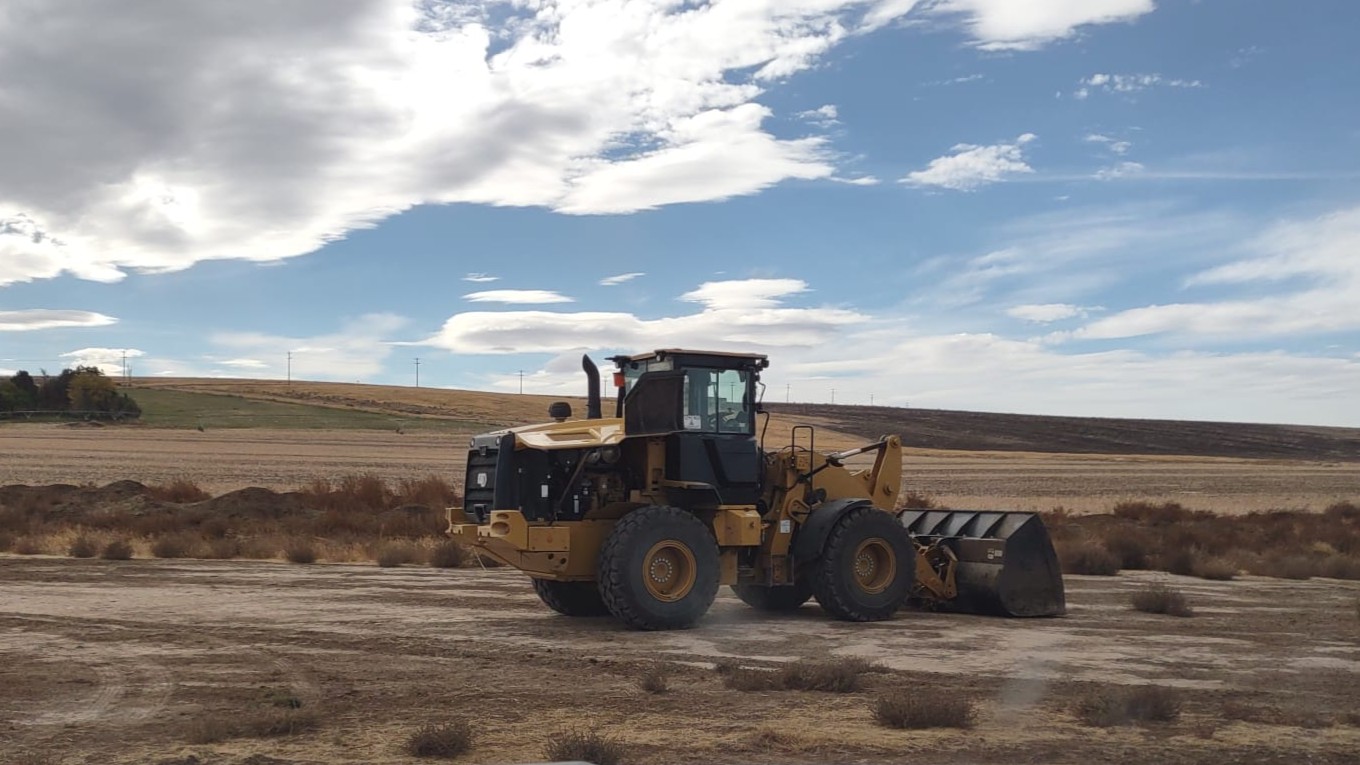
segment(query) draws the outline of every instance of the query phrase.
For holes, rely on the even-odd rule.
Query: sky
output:
[[[1050,414],[1360,426],[1360,71],[1354,46],[1360,6],[1350,0],[330,0],[181,4],[158,0],[7,0],[0,9],[0,373],[94,364],[116,374],[235,377],[331,380],[582,396],[580,359],[677,346],[768,354],[767,400]]]

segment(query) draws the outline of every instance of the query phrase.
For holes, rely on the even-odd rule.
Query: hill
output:
[[[1238,423],[1047,416],[887,407],[771,403],[771,434],[784,433],[796,421],[817,425],[821,447],[836,449],[888,433],[898,433],[908,448],[936,450],[1221,457],[1335,461],[1360,461],[1360,429]],[[133,396],[142,403],[148,424],[190,427],[207,416],[232,427],[424,428],[484,430],[544,421],[548,405],[560,397],[345,383],[186,378],[182,379],[138,379],[131,385]],[[566,398],[578,416],[585,410],[584,398]]]

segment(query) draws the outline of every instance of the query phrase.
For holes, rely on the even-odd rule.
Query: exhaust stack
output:
[[[598,368],[588,355],[582,355],[582,365],[588,379],[587,406],[586,419],[601,419],[602,415],[600,381]]]

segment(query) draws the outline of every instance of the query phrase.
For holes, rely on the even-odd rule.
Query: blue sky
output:
[[[769,353],[769,399],[884,404],[1034,413],[1360,425],[1360,71],[1353,48],[1360,7],[1348,2],[1275,3],[1250,0],[481,0],[308,0],[234,7],[130,1],[113,17],[76,0],[17,0],[0,17],[0,372],[96,363],[116,372],[126,351],[136,375],[284,377],[289,361],[295,377],[412,385],[418,356],[422,385],[518,391],[580,394],[579,355],[687,345]]]

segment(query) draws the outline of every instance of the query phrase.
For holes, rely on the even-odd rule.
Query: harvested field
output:
[[[1145,573],[1108,578],[1068,577],[1069,617],[1027,621],[908,612],[885,624],[848,625],[827,620],[814,604],[786,617],[759,616],[725,592],[697,629],[667,633],[624,632],[610,619],[568,619],[542,608],[522,576],[503,570],[382,569],[369,565],[296,566],[260,562],[112,561],[0,556],[0,730],[7,762],[202,763],[206,765],[409,762],[404,748],[418,729],[468,715],[477,735],[466,761],[500,763],[537,761],[551,734],[592,729],[619,743],[629,763],[1016,762],[1351,762],[1360,740],[1353,714],[1360,687],[1356,585],[1331,581],[1248,580],[1209,582]],[[772,671],[793,661],[859,658],[878,664],[852,693],[787,690],[732,693],[712,667],[722,659]],[[971,702],[977,718],[972,729],[894,730],[874,722],[873,700],[899,687]],[[1181,710],[1175,720],[1090,728],[1078,714],[1082,700],[1147,683],[1173,689]],[[1196,619],[1173,619],[1129,610],[1129,595],[1153,581],[1171,581],[1198,606]],[[647,693],[637,681],[660,661],[668,667],[667,693]]]
[[[126,427],[76,427],[54,424],[11,424],[0,427],[0,484],[105,483],[126,479],[161,484],[183,476],[215,494],[255,485],[283,491],[296,489],[316,479],[371,472],[391,481],[438,474],[460,482],[466,461],[465,444],[474,431],[396,433],[390,430],[218,429],[197,430]],[[1076,512],[1107,512],[1116,502],[1127,500],[1177,501],[1192,509],[1231,513],[1285,508],[1320,510],[1332,503],[1352,499],[1360,482],[1360,462],[980,452],[909,451],[904,458],[904,488],[932,495],[948,507],[1045,510],[1060,506]],[[818,448],[841,449],[861,444],[850,436],[819,430]],[[788,436],[772,425],[767,441],[772,447]]]

